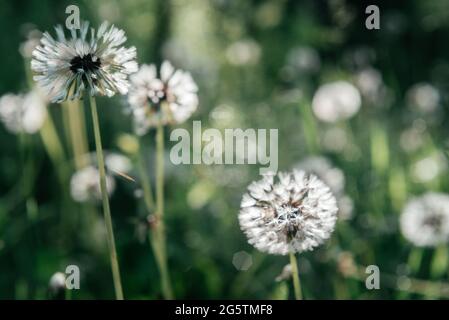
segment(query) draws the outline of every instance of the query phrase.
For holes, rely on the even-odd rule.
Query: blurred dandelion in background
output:
[[[38,132],[42,127],[47,117],[46,103],[40,92],[34,90],[26,94],[21,94],[17,95],[13,94],[6,94],[0,98],[0,119],[8,130],[12,133],[15,134],[23,132],[23,133],[32,134]]]
[[[344,81],[339,81],[325,84],[318,88],[313,98],[312,103],[313,112],[318,119],[324,122],[333,123],[351,118],[358,112],[361,106],[361,97],[358,89],[348,82]]]
[[[430,192],[418,197],[411,199],[406,205],[400,217],[400,225],[403,236],[412,243],[417,246],[435,246],[449,242],[449,195],[440,193]]]
[[[100,201],[102,198],[100,186],[100,177],[98,169],[92,166],[87,166],[73,174],[70,185],[71,187],[71,194],[73,199],[78,202],[95,201]],[[115,189],[115,182],[111,175],[106,176],[108,194],[111,195]]]

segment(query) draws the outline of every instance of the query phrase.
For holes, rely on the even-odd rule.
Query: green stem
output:
[[[319,139],[318,137],[315,118],[314,117],[310,105],[306,103],[301,103],[299,107],[301,115],[302,124],[304,132],[304,137],[305,137],[309,153],[314,154],[318,153],[320,149]]]
[[[173,292],[172,292],[170,279],[168,271],[166,249],[166,243],[164,219],[163,220],[164,210],[164,128],[162,124],[159,124],[157,128],[156,137],[156,201],[157,199],[156,208],[156,227],[154,231],[156,233],[152,236],[153,242],[153,247],[161,276],[162,289],[165,299],[173,299]]]
[[[301,288],[299,276],[297,263],[295,255],[293,252],[290,252],[290,263],[292,271],[292,275],[294,288],[295,299],[298,300],[302,300],[302,297]]]
[[[154,209],[154,202],[152,190],[149,176],[147,173],[147,171],[143,154],[141,139],[139,139],[139,149],[137,153],[139,170],[141,178],[141,182],[144,194],[144,201],[147,208],[148,213],[152,213]]]
[[[117,300],[123,300],[123,294],[118,261],[115,244],[109,201],[106,183],[106,178],[104,158],[103,154],[99,122],[95,97],[90,96],[90,101],[94,131],[96,150],[98,164],[100,176],[100,185],[102,197],[103,208],[104,216],[107,232],[108,245],[109,249],[113,278],[116,297]]]

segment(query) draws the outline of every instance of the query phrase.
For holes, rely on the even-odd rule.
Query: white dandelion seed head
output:
[[[32,54],[35,48],[40,44],[40,40],[42,36],[42,33],[38,30],[34,29],[27,33],[27,39],[20,45],[19,50],[20,54],[25,58],[28,59],[32,58]]]
[[[57,292],[61,290],[65,289],[66,285],[65,280],[66,282],[66,277],[64,273],[60,272],[57,272],[53,274],[49,281],[49,287],[52,292]]]
[[[127,157],[121,154],[115,153],[107,153],[105,157],[105,162],[106,168],[114,172],[124,173],[128,173],[130,172],[132,168],[132,164],[131,160]]]
[[[8,131],[14,134],[17,134],[23,132],[29,134],[35,133],[41,129],[47,117],[46,103],[40,94],[36,89],[26,94],[14,95],[16,94],[6,94],[0,98],[0,119],[3,123]]]
[[[348,82],[344,81],[339,81],[322,85],[316,92],[313,98],[312,103],[313,112],[318,119],[324,122],[334,123],[339,121],[348,119],[355,115],[359,110],[361,106],[361,97],[358,89]]]
[[[449,195],[441,193],[430,192],[419,197],[411,199],[406,205],[400,217],[400,228],[403,235],[410,242],[417,246],[424,247],[435,246],[449,242]]]
[[[70,99],[79,99],[85,91],[92,96],[99,95],[113,96],[117,93],[124,95],[128,92],[129,85],[128,76],[137,71],[136,52],[135,47],[127,48],[122,46],[127,39],[124,31],[106,22],[102,23],[98,30],[89,27],[89,22],[84,22],[79,30],[72,29],[70,38],[65,36],[62,26],[55,27],[57,36],[55,40],[48,32],[44,33],[39,46],[35,48],[32,55],[31,68],[35,74],[34,79],[45,92],[51,102],[60,102]]]
[[[440,100],[440,93],[435,87],[430,84],[426,83],[419,83],[414,85],[407,91],[406,96],[407,101],[412,110],[416,111],[420,113],[427,114],[436,111],[439,106]]]
[[[84,168],[75,172],[72,176],[70,184],[70,188],[72,198],[77,202],[81,202],[96,201],[101,200],[100,175],[98,169],[93,166],[88,166]],[[107,190],[109,197],[115,189],[115,180],[111,176],[107,174],[106,179]]]
[[[228,46],[226,50],[226,57],[230,64],[238,66],[248,65],[252,65],[257,64],[260,58],[261,54],[261,49],[259,44],[255,41],[251,39],[247,39],[243,40],[237,41]]]
[[[170,62],[164,61],[161,66],[159,73],[155,65],[142,65],[137,73],[133,74],[130,78],[131,82],[131,87],[128,96],[128,101],[132,112],[136,133],[140,135],[144,134],[151,128],[157,126],[160,122],[164,125],[169,124],[178,124],[187,120],[198,107],[198,98],[197,94],[198,88],[191,76],[189,72],[175,69]]]
[[[329,187],[316,176],[296,169],[289,173],[266,174],[258,181],[251,183],[248,188],[248,192],[243,196],[239,218],[240,227],[248,238],[249,243],[259,250],[267,253],[285,255],[291,252],[300,252],[312,250],[329,238],[334,229],[336,223],[338,210],[336,200]]]
[[[447,170],[447,163],[445,155],[441,153],[435,153],[420,159],[415,162],[412,166],[412,175],[415,181],[422,183],[425,183],[431,181],[436,178],[440,175]]]

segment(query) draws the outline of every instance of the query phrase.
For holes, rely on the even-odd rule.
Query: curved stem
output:
[[[95,98],[90,96],[90,101],[94,131],[96,150],[98,164],[100,176],[100,186],[102,198],[104,216],[107,232],[107,237],[110,256],[115,292],[117,300],[123,300],[123,294],[118,261],[115,244],[109,201],[106,183],[106,177],[104,159],[102,147],[100,129],[96,104]]]
[[[295,299],[298,300],[302,300],[301,286],[300,283],[298,269],[296,258],[294,254],[295,253],[290,252],[290,263],[292,270],[292,274],[294,289]]]

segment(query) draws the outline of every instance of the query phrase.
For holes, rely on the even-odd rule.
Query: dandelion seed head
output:
[[[256,64],[259,60],[261,55],[261,49],[258,43],[251,39],[242,40],[232,43],[226,50],[226,57],[231,64],[239,66],[246,65],[252,65]]]
[[[85,90],[89,95],[105,95],[110,97],[118,93],[123,95],[128,92],[129,85],[128,76],[137,71],[136,52],[135,47],[127,48],[123,46],[127,39],[123,30],[104,22],[97,31],[89,26],[89,22],[84,22],[79,30],[71,29],[71,36],[67,38],[61,25],[56,27],[56,40],[46,31],[40,41],[40,45],[35,48],[32,54],[31,68],[35,74],[34,79],[45,92],[51,102],[61,102],[67,100],[79,99]]]
[[[96,201],[101,200],[100,177],[98,169],[93,166],[87,166],[73,174],[71,179],[70,188],[72,198],[77,202],[81,202]],[[112,194],[115,189],[115,180],[107,173],[106,178],[107,191],[109,196]]]
[[[6,94],[0,98],[0,119],[3,123],[8,131],[14,134],[17,134],[23,132],[29,134],[35,133],[41,129],[47,117],[46,103],[39,92],[36,89],[26,94],[21,94],[17,95],[13,94]]]
[[[66,279],[66,277],[64,273],[60,272],[57,272],[53,274],[49,281],[49,285],[48,286],[50,290],[53,294],[55,294],[65,289],[66,285],[65,283]]]
[[[160,123],[164,125],[181,123],[187,120],[197,108],[198,104],[198,98],[197,94],[198,88],[196,84],[189,73],[181,70],[176,70],[169,61],[164,61],[158,73],[155,65],[142,65],[137,73],[133,74],[130,78],[131,82],[131,87],[128,96],[128,102],[130,106],[135,126],[136,133],[140,135],[144,134],[151,128],[156,126]]]
[[[115,172],[125,173],[129,173],[132,169],[132,165],[131,160],[127,157],[121,154],[115,153],[107,153],[105,157],[105,164],[107,168],[108,169]]]
[[[430,84],[426,83],[419,83],[414,85],[407,91],[406,96],[407,101],[409,105],[414,111],[425,114],[431,113],[437,110],[439,106],[440,100],[440,93],[435,87]]]
[[[19,50],[20,54],[25,58],[28,59],[32,58],[32,54],[35,48],[40,44],[40,40],[42,36],[41,32],[35,29],[32,30],[27,33],[27,39],[20,45]]]
[[[338,81],[323,85],[317,90],[313,98],[312,103],[313,112],[318,119],[324,122],[333,123],[351,118],[358,112],[361,106],[361,97],[358,89],[348,82],[344,81]]]
[[[329,238],[335,226],[338,211],[336,200],[329,187],[316,176],[296,169],[289,173],[265,174],[260,181],[253,182],[248,188],[248,192],[243,197],[239,217],[240,227],[248,238],[249,243],[259,250],[267,253],[285,255],[291,252],[300,252],[312,250]]]
[[[406,239],[415,245],[421,247],[432,247],[449,242],[449,195],[441,193],[430,192],[419,197],[411,199],[406,205],[400,217],[400,228],[403,235]]]

